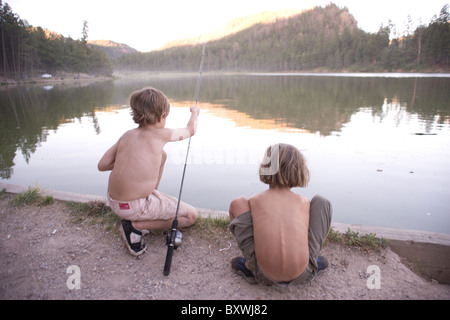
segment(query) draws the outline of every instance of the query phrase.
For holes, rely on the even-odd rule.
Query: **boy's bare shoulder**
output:
[[[142,128],[138,127],[138,128],[131,129],[127,131],[123,134],[121,138],[133,138],[135,137],[145,135],[143,136],[149,135],[153,137],[159,137],[164,139],[166,137],[171,135],[173,130],[169,128],[158,128],[152,127]]]
[[[138,133],[137,130],[137,128],[133,129],[132,129],[125,131],[119,139],[119,143],[122,142],[122,143],[127,141],[134,140],[136,137]]]
[[[306,205],[306,206],[310,206],[310,200],[306,197],[299,194],[293,192],[295,200],[296,201],[298,205],[302,207]]]
[[[309,203],[310,201],[308,198],[299,194],[296,194],[294,193],[298,198],[300,201]]]
[[[165,127],[149,126],[145,128],[144,131],[152,135],[155,135],[162,138],[167,139],[168,136],[169,138],[174,130],[174,129],[169,128]]]
[[[140,128],[132,128],[134,129],[130,129],[124,132],[122,136],[123,137],[131,136],[132,135],[137,134],[137,133],[139,129]]]
[[[257,201],[257,202],[263,199],[265,199],[267,194],[268,190],[266,190],[261,192],[260,192],[251,196],[249,199],[249,201]]]

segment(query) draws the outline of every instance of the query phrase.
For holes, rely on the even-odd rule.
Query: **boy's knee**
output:
[[[312,221],[316,221],[316,222],[320,221],[320,224],[324,226],[328,231],[331,226],[331,222],[333,213],[332,205],[330,201],[324,197],[319,195],[317,195],[312,198],[311,202],[310,211],[310,226]]]
[[[243,196],[240,196],[236,198],[231,201],[232,204],[235,203],[239,204],[242,203],[248,202],[248,199],[247,198]]]
[[[229,209],[230,218],[234,218],[238,216],[243,213],[250,211],[250,207],[249,202],[247,198],[243,196],[241,196],[231,201]]]
[[[230,209],[233,208],[249,206],[247,197],[241,196],[231,201],[230,205]]]
[[[311,208],[320,208],[322,212],[323,210],[331,215],[332,213],[332,206],[330,201],[324,197],[320,195],[317,195],[313,197],[311,201]]]
[[[197,215],[197,211],[194,207],[190,206],[189,205],[187,213],[186,218],[189,224],[191,225],[196,221]]]

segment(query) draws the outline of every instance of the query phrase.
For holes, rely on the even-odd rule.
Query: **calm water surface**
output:
[[[310,198],[319,193],[333,201],[334,221],[370,225],[436,231],[450,234],[450,77],[398,76],[388,78],[378,75],[351,76],[323,75],[249,75],[215,76],[205,74],[200,94],[201,111],[197,133],[192,139],[182,199],[195,206],[227,211],[230,200],[240,195],[250,196],[267,188],[258,180],[258,166],[265,150],[271,144],[281,142],[293,144],[301,150],[307,158],[312,180],[307,188],[293,190]],[[126,131],[134,127],[126,101],[132,91],[150,85],[160,89],[169,97],[172,106],[167,122],[168,127],[185,127],[195,91],[196,76],[166,76],[83,85],[25,86],[0,89],[0,173],[2,182],[30,186],[37,184],[43,188],[90,194],[105,195],[109,173],[98,172],[96,166],[101,156]],[[188,141],[167,143],[168,158],[160,187],[162,191],[177,197]]]

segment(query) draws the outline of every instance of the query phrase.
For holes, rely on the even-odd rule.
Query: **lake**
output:
[[[268,145],[280,142],[293,144],[305,154],[311,177],[308,188],[296,188],[292,191],[311,198],[318,193],[331,200],[334,210],[333,220],[339,222],[450,233],[450,75],[392,74],[256,74],[212,75],[204,73],[200,94],[201,111],[196,135],[192,137],[182,199],[197,207],[227,211],[230,201],[240,195],[250,196],[268,187],[259,181],[258,166]],[[6,87],[0,88],[0,175],[2,182],[27,186],[37,185],[46,189],[105,196],[109,173],[97,171],[97,163],[106,150],[126,131],[136,126],[131,118],[127,100],[132,91],[150,85],[163,91],[168,97],[172,106],[167,122],[168,127],[184,127],[188,121],[198,75],[161,75],[89,84],[65,84]],[[166,144],[168,157],[159,190],[178,197],[188,140]]]

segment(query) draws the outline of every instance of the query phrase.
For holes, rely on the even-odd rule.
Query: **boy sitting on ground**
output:
[[[325,269],[328,264],[325,258],[318,255],[330,229],[332,210],[330,202],[321,196],[316,196],[310,201],[305,197],[294,193],[290,189],[294,187],[306,187],[309,180],[309,171],[305,163],[304,157],[298,149],[288,144],[278,144],[268,148],[264,159],[260,166],[260,180],[269,185],[269,189],[253,196],[249,200],[242,196],[231,201],[229,210],[230,222],[229,228],[235,237],[244,257],[237,257],[232,260],[232,269],[250,283],[259,283],[265,285],[285,283],[302,283],[312,280],[317,273]]]
[[[107,201],[112,210],[123,219],[118,225],[124,243],[131,255],[138,256],[145,252],[146,246],[142,237],[150,230],[159,229],[170,229],[176,212],[177,200],[157,190],[162,176],[167,155],[163,148],[168,141],[178,141],[190,137],[195,133],[199,109],[197,105],[190,108],[191,115],[186,128],[176,129],[165,128],[166,120],[170,110],[170,105],[166,96],[160,91],[151,87],[147,87],[132,93],[130,100],[131,113],[134,121],[139,127],[125,132],[121,137],[103,156],[98,164],[98,170],[103,171],[111,170],[108,186]],[[195,221],[197,213],[195,208],[181,201],[178,214],[179,227],[186,227],[192,225]]]

